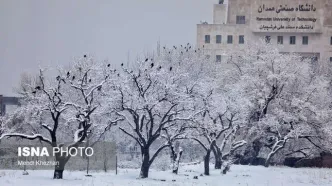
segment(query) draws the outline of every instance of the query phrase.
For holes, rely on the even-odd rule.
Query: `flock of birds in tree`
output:
[[[186,46],[180,45],[181,48],[184,49],[187,53],[192,47],[188,42]],[[36,86],[34,91],[32,91],[33,94],[37,94],[35,93],[39,90],[41,90],[41,88],[40,86]],[[153,63],[153,59],[150,59],[151,62],[150,67],[150,68],[154,68],[155,64]],[[70,72],[67,72],[66,76],[68,80],[69,79],[71,75]],[[61,80],[65,82],[63,78],[62,80],[60,76],[58,76],[56,77],[57,81],[59,81]],[[74,74],[71,78],[71,79],[73,82],[76,78]],[[200,51],[199,47],[198,49],[195,49],[194,52],[197,53],[197,51]],[[162,66],[159,66],[157,69],[157,70],[161,70],[162,68]],[[172,71],[173,69],[172,65],[170,68],[169,66],[169,71]],[[178,48],[179,47],[173,46],[173,47],[176,51]],[[149,61],[149,58],[147,58],[146,57],[145,62],[147,62]],[[108,69],[110,66],[111,68],[111,64],[107,64]],[[90,79],[87,81],[90,83],[93,81]],[[125,66],[124,65],[124,63],[121,63],[121,67]],[[82,56],[85,58],[87,58],[87,55]],[[101,87],[98,87],[99,92],[101,89]],[[80,66],[79,68],[80,72],[82,70]],[[164,50],[166,50],[166,47],[163,47]],[[167,53],[171,54],[171,51],[170,51]],[[116,72],[116,69],[112,71],[115,72]],[[119,72],[117,75],[118,76],[120,76]],[[183,51],[181,51],[181,54],[183,54]],[[133,72],[132,70],[131,73]],[[204,49],[204,46],[203,47]]]
[[[184,47],[185,46],[181,45],[180,44],[181,48],[184,48],[186,51],[187,53],[191,48],[192,50],[192,46],[190,46],[190,43],[187,43],[187,46]],[[155,64],[151,61],[153,61],[153,59],[150,59],[150,60],[152,63],[150,64],[150,68],[154,68]],[[169,71],[172,71],[173,69],[173,67],[169,67]],[[149,62],[149,58],[147,58],[146,57],[145,62],[148,62],[148,60]],[[196,53],[197,53],[197,50],[200,51],[199,47],[198,49],[193,51]],[[162,66],[160,66],[156,69],[161,70]],[[176,46],[173,46],[173,47],[175,50],[178,49]],[[124,65],[124,63],[121,63],[121,67],[125,66]],[[170,54],[171,54],[171,51],[167,52]],[[165,51],[166,49],[166,47],[162,47],[164,48]],[[183,54],[183,51],[181,51],[181,54]],[[108,67],[110,67],[110,64],[108,64]],[[131,73],[133,72],[132,70]],[[114,71],[116,71],[115,69]],[[119,77],[119,74],[118,75]]]

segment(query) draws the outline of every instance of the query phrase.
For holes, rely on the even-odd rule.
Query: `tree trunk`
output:
[[[176,169],[176,163],[177,155],[175,151],[175,147],[172,145],[170,145],[170,155],[172,167],[172,173],[177,174],[177,169],[176,171],[177,167]]]
[[[221,155],[222,157],[222,155],[220,151],[217,147],[215,147],[212,149],[214,154],[215,160],[215,169],[221,169],[222,165]]]
[[[212,151],[208,150],[204,158],[204,175],[209,175],[209,168],[210,156],[210,152]]]
[[[265,167],[269,167],[271,158],[279,151],[279,149],[275,150],[273,148],[272,152],[269,153],[266,160],[265,161],[264,167],[265,165]]]
[[[254,160],[256,160],[257,159],[260,152],[263,146],[263,143],[259,140],[261,140],[260,138],[255,140],[252,143],[246,147],[244,154],[239,160],[240,164],[249,165],[247,164],[251,165],[254,164]]]
[[[63,172],[66,164],[69,159],[69,157],[65,158],[67,157],[62,157],[56,156],[56,162],[58,162],[56,166],[55,164],[55,167],[53,179],[63,179]]]
[[[218,155],[215,159],[215,169],[221,169],[222,165],[222,161],[220,157]]]
[[[285,146],[287,139],[285,140],[277,141],[272,149],[273,150],[269,153],[265,162],[265,165],[263,166],[268,167],[269,167],[271,158],[280,150]],[[281,143],[281,145],[277,146],[277,145]]]
[[[264,166],[267,167],[269,167],[270,163],[271,156],[268,156],[268,157],[265,162]]]
[[[104,171],[107,172],[108,166],[108,158],[107,155],[108,157],[106,150],[105,142],[103,142],[103,161]],[[116,157],[116,171],[117,169],[117,155]]]
[[[173,168],[172,173],[177,174],[178,174],[179,165],[180,159],[182,155],[183,151],[181,150],[179,150],[179,151],[175,156],[173,160]]]
[[[150,166],[150,162],[149,149],[147,148],[143,149],[142,147],[142,162],[140,174],[140,178],[148,178],[148,175]]]
[[[182,156],[182,152],[183,152],[181,147],[179,147],[179,143],[177,141],[175,145],[175,147],[172,142],[173,141],[169,141],[170,145],[170,155],[172,166],[172,173],[174,174],[178,174],[179,164],[181,156]]]
[[[89,175],[89,171],[90,161],[89,157],[87,155],[87,175]]]
[[[230,169],[230,165],[228,164],[226,165],[225,166],[222,171],[222,174],[226,174]]]
[[[178,167],[177,167],[173,169],[172,172],[174,174],[178,174]]]
[[[89,175],[89,171],[90,161],[89,156],[85,156],[87,159],[87,170],[86,168],[87,175]],[[86,146],[85,144],[85,148],[89,147],[90,143],[90,137],[86,137],[87,141]]]

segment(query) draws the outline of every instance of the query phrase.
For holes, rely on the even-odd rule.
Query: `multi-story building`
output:
[[[217,61],[221,61],[226,50],[239,50],[247,42],[256,41],[261,38],[270,43],[283,45],[280,52],[287,53],[298,53],[303,56],[309,56],[315,59],[326,60],[332,62],[332,0],[228,0],[228,4],[223,4],[222,0],[219,3],[214,5],[213,16],[213,24],[203,23],[197,25],[197,46],[205,49],[210,56],[215,58]]]

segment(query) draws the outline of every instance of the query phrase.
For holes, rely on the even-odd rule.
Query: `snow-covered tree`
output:
[[[295,54],[286,54],[280,53],[279,49],[272,45],[262,42],[250,43],[244,50],[229,52],[230,57],[229,62],[232,71],[225,72],[233,76],[238,87],[242,87],[246,97],[254,104],[249,123],[254,126],[248,130],[251,134],[255,133],[253,144],[258,142],[262,144],[255,153],[256,157],[262,147],[271,148],[271,152],[266,157],[266,166],[268,166],[271,158],[274,154],[284,147],[286,143],[292,139],[304,138],[310,142],[312,138],[320,137],[316,131],[321,123],[326,120],[326,114],[324,111],[326,107],[321,98],[326,98],[326,81],[316,74],[314,74],[311,61]]]
[[[164,140],[161,135],[172,128],[178,129],[183,122],[189,122],[196,113],[200,112],[193,107],[194,100],[191,96],[194,91],[195,86],[200,79],[201,68],[206,58],[197,51],[195,51],[190,45],[178,47],[174,47],[171,49],[164,49],[160,56],[153,59],[149,58],[139,61],[130,68],[122,67],[118,75],[118,84],[114,86],[118,93],[118,98],[116,110],[117,114],[125,118],[125,121],[119,129],[132,138],[138,143],[141,149],[142,159],[140,178],[144,178],[148,177],[149,168],[155,159],[162,150],[171,145],[169,140]],[[161,143],[160,147],[150,156],[151,146],[157,143]],[[180,130],[171,130],[174,131],[183,132]]]
[[[179,166],[182,154],[183,154],[183,149],[180,145],[180,140],[183,140],[187,138],[187,132],[191,127],[184,124],[182,124],[182,126],[178,124],[175,124],[175,126],[179,126],[177,128],[173,127],[168,128],[168,127],[163,128],[163,133],[161,136],[169,145],[170,154],[171,162],[172,173],[177,174],[178,174]]]
[[[40,86],[41,86],[41,84],[39,76],[35,74],[25,72],[21,74],[20,79],[19,86],[15,88],[15,91],[20,95],[25,93],[26,92],[30,92],[34,91],[35,87]]]
[[[16,112],[13,116],[8,118],[5,128],[5,132],[1,135],[0,139],[12,137],[18,137],[27,140],[39,140],[53,147],[77,147],[84,142],[89,132],[93,130],[95,132],[107,130],[114,122],[95,123],[94,118],[98,117],[102,114],[105,114],[102,103],[102,87],[109,78],[111,70],[107,70],[107,66],[101,63],[96,63],[91,59],[85,56],[77,62],[69,70],[60,70],[56,78],[47,78],[44,74],[44,70],[40,70],[39,77],[40,85],[24,89],[22,101],[22,106],[18,108]],[[55,166],[54,179],[62,179],[65,166],[71,155],[66,156],[56,152],[55,159],[58,164]],[[23,121],[13,126],[9,124],[18,116],[23,118]]]
[[[227,90],[227,85],[222,89],[223,93],[215,93],[211,92],[207,97],[203,99],[203,103],[205,110],[200,115],[196,116],[196,122],[191,138],[200,144],[206,152],[204,159],[204,174],[209,176],[209,165],[211,152],[214,152],[216,163],[215,168],[220,169],[224,163],[229,165],[223,167],[229,167],[231,164],[235,150],[236,150],[247,143],[237,135],[240,128],[246,125],[247,111],[251,104],[241,96],[241,93],[233,90]]]

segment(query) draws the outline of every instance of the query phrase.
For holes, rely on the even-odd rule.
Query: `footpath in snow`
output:
[[[219,170],[214,170],[211,165],[211,176],[201,176],[203,168],[202,165],[191,165],[189,166],[181,167],[179,175],[174,175],[169,172],[171,171],[157,171],[151,170],[150,175],[148,179],[137,179],[140,170],[130,169],[120,169],[118,176],[113,172],[103,173],[105,172],[93,172],[91,177],[86,177],[84,172],[74,171],[75,172],[65,171],[63,180],[52,180],[53,171],[42,171],[38,170],[34,171],[28,171],[29,175],[23,176],[22,171],[4,170],[0,170],[0,186],[33,186],[37,185],[44,186],[126,186],[236,186],[242,185],[245,186],[327,186],[332,186],[332,169],[301,168],[273,167],[267,168],[260,166],[242,166],[236,165],[232,166],[231,171],[226,175],[221,175]],[[199,179],[192,179],[197,175]]]

